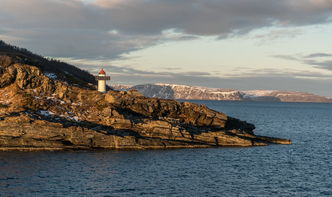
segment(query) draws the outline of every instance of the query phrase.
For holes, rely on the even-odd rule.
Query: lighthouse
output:
[[[96,76],[96,78],[98,81],[98,91],[104,93],[106,92],[106,80],[110,80],[110,76],[106,76],[106,72],[102,69],[101,69],[98,74],[98,76]]]

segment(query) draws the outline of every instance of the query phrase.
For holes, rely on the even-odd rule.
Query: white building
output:
[[[110,76],[106,76],[106,72],[102,69],[101,69],[98,74],[98,76],[96,76],[96,78],[98,81],[98,91],[104,93],[106,92],[106,80],[110,80]]]

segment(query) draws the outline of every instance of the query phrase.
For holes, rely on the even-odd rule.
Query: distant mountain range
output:
[[[147,84],[131,86],[127,85],[113,85],[112,88],[120,90],[135,89],[144,95],[144,96],[151,97],[167,99],[174,99],[197,100],[218,100],[241,101],[262,101],[285,102],[332,102],[332,100],[328,98],[321,96],[309,93],[303,92],[287,91],[269,90],[251,90],[243,91],[231,89],[213,88],[193,86],[173,84],[167,84],[157,83],[155,84]]]

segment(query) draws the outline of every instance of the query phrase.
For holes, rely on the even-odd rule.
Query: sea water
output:
[[[220,148],[132,151],[71,151],[49,152],[0,152],[0,196],[127,196],[230,196],[332,196],[332,104],[310,103],[237,102],[207,101],[191,101],[197,103],[204,104],[213,109],[255,124],[256,128],[255,134],[270,136],[292,139],[293,145],[273,145],[261,147],[241,148]]]

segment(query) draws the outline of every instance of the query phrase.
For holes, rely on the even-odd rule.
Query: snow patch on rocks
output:
[[[57,79],[57,75],[54,73],[45,73],[46,76],[51,79]]]
[[[47,117],[55,115],[54,114],[54,113],[49,111],[43,110],[39,110],[38,112],[39,114]]]

